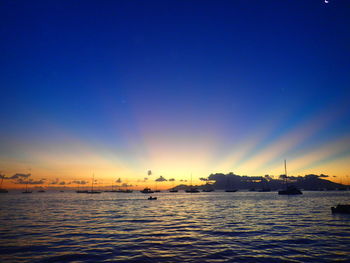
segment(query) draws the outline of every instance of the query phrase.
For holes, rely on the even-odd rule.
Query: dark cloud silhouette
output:
[[[198,178],[202,181],[209,181],[209,179],[205,178]]]
[[[75,184],[77,184],[84,185],[88,183],[88,181],[82,180],[75,180],[70,183]]]
[[[161,176],[154,181],[159,182],[163,182],[168,180],[166,179],[162,176]]]
[[[45,183],[45,180],[42,179],[38,180],[29,179],[29,181],[27,178],[27,180],[20,178],[18,179],[12,183],[19,184],[28,184],[32,185],[43,184]]]
[[[187,180],[185,180],[181,179],[180,182],[187,182]]]
[[[322,174],[317,177],[324,178],[328,178],[330,176]]]
[[[55,185],[59,184],[59,180],[57,177],[55,180],[50,182],[50,185]]]
[[[173,178],[169,179],[168,181],[172,182],[176,180]]]
[[[143,179],[138,179],[137,182],[145,182],[149,179],[146,177],[142,180]]]
[[[132,187],[134,185],[130,185],[126,183],[124,183],[120,186],[125,187]]]
[[[14,179],[27,178],[31,176],[31,174],[23,174],[17,173],[11,176],[7,177],[5,175],[1,175],[0,178],[3,178],[5,180],[10,180]]]
[[[121,178],[119,178],[114,182],[119,183],[123,182],[122,181]]]
[[[150,170],[148,170],[147,174],[148,176],[152,175],[152,171]]]

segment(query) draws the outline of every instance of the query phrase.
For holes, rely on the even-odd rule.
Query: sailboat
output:
[[[42,193],[45,193],[46,192],[43,187],[39,187],[41,188],[36,192]]]
[[[278,194],[281,195],[298,195],[302,194],[301,190],[299,190],[296,186],[292,185],[288,185],[287,169],[286,166],[286,160],[284,160],[285,172],[285,179],[286,189],[278,191]]]
[[[208,183],[207,183],[203,189],[202,192],[213,192],[214,190],[213,186]]]
[[[87,190],[80,190],[80,186],[78,183],[78,191],[77,189],[76,193],[86,193],[89,191]]]
[[[8,193],[8,191],[7,190],[2,188],[2,186],[4,178],[5,175],[0,175],[1,177],[0,189],[0,193]]]
[[[92,181],[91,190],[90,191],[86,191],[86,193],[91,194],[99,194],[102,192],[100,191],[95,191],[93,190],[94,182],[94,175],[93,173]]]
[[[169,191],[169,192],[174,193],[178,192],[179,191],[175,188],[174,187],[174,180],[172,186],[172,187]]]
[[[134,191],[130,189],[128,189],[128,185],[126,182],[124,185],[125,189],[121,189],[117,190],[117,192],[124,193],[131,193]]]
[[[192,182],[192,173],[191,175],[191,183],[190,188],[186,189],[185,192],[188,193],[198,193],[199,191],[197,188],[193,187]]]
[[[160,192],[162,191],[158,190],[157,185],[157,181],[155,181],[155,188],[154,192],[157,193],[155,192]]]
[[[21,192],[24,194],[28,194],[33,192],[31,191],[29,191],[28,188],[28,180],[26,183],[26,187],[25,191]]]
[[[115,190],[113,184],[111,186],[111,190],[106,190],[103,192],[118,192],[118,190]]]
[[[155,192],[151,190],[151,189],[147,187],[140,191],[142,193],[148,194],[149,193],[153,193]]]

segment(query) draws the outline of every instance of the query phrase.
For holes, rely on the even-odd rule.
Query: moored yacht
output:
[[[292,185],[288,185],[287,169],[286,166],[286,160],[284,160],[285,172],[285,179],[286,189],[278,191],[278,194],[281,195],[298,195],[302,194],[301,190],[299,190],[296,186]]]
[[[155,192],[151,190],[151,189],[147,187],[145,188],[139,192],[147,194],[148,193],[153,193]]]

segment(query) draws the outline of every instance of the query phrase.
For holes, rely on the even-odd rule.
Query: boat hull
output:
[[[335,207],[331,207],[332,214],[333,213],[349,214],[350,214],[350,205],[338,205]]]

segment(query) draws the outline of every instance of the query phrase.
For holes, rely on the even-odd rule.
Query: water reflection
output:
[[[158,200],[148,201],[143,194],[135,193],[126,195],[115,193],[104,193],[97,196],[88,196],[71,193],[46,193],[24,196],[19,194],[9,194],[1,197],[0,232],[1,236],[0,253],[4,261],[92,261],[113,261],[192,262],[210,262],[255,261],[327,262],[335,260],[350,260],[348,249],[350,245],[350,216],[333,216],[329,208],[335,204],[349,200],[349,192],[305,192],[303,196],[279,196],[273,192],[262,193],[256,192],[238,192],[233,194],[222,192],[200,193],[193,195],[182,193],[158,193]]]

